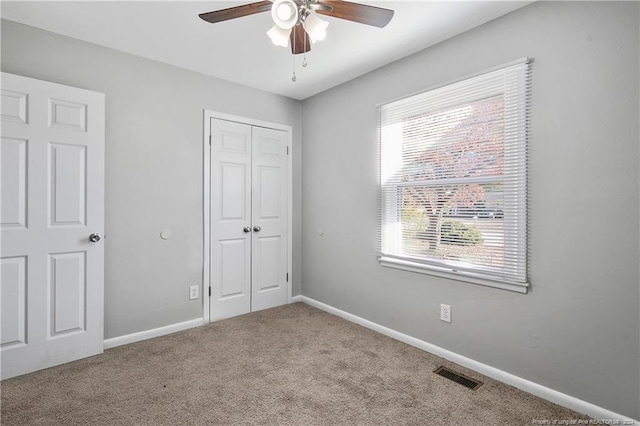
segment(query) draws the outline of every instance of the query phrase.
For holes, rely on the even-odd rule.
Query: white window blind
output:
[[[530,61],[525,59],[513,64],[452,84],[379,106],[379,215],[378,256],[382,265],[448,276],[454,278],[525,292],[527,287],[527,208],[526,204],[527,154],[527,129],[530,101]]]

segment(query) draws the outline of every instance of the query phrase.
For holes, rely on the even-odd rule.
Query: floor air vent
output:
[[[437,368],[434,372],[439,375],[462,385],[468,388],[473,390],[477,390],[482,384],[482,382],[476,381],[470,378],[455,372],[442,366]]]

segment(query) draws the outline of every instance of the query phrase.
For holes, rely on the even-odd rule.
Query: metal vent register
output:
[[[483,383],[472,379],[468,377],[441,366],[434,371],[434,373],[460,384],[472,390],[477,390]]]

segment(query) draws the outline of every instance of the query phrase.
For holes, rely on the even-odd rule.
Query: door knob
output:
[[[259,232],[261,231],[261,227],[259,226],[254,226],[253,231],[255,232]]]
[[[247,226],[243,228],[244,233],[248,233],[251,232],[251,227]]]
[[[89,238],[90,241],[96,243],[94,242],[99,242],[101,240],[101,236],[98,234],[93,233],[93,234],[90,235]]]

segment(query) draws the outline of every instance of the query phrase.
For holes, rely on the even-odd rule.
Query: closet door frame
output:
[[[292,240],[293,224],[292,217],[292,198],[293,194],[292,163],[292,127],[287,125],[253,119],[204,109],[203,120],[203,243],[203,257],[204,265],[203,269],[202,296],[203,322],[210,323],[210,316],[209,289],[211,272],[210,255],[211,240],[210,233],[210,225],[211,213],[210,209],[211,197],[210,177],[211,173],[211,152],[210,137],[211,133],[210,124],[212,118],[283,131],[287,133],[288,160],[287,191],[287,271],[288,276],[287,287],[287,303],[292,303]]]

